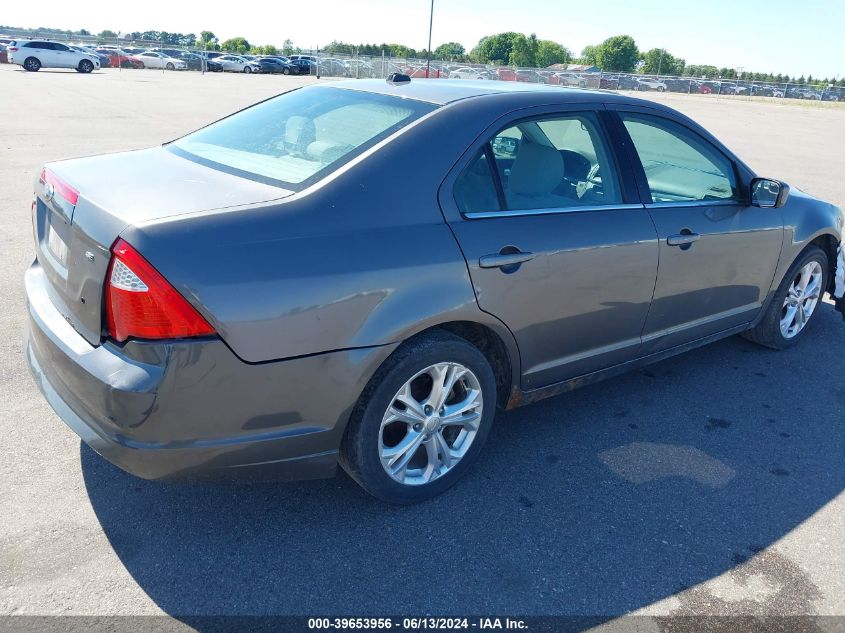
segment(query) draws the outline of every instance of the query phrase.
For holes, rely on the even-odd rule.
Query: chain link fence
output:
[[[333,78],[385,78],[396,72],[415,78],[515,81],[573,88],[625,91],[782,98],[832,102],[845,101],[845,86],[784,82],[768,82],[739,79],[704,78],[603,72],[593,69],[557,67],[537,68],[485,65],[451,61],[393,57],[328,54],[319,50],[298,51],[287,55],[254,55],[189,47],[173,46],[161,41],[133,41],[37,32],[15,32],[4,34],[6,38],[41,39],[84,47],[100,56],[101,67],[114,67],[124,70],[147,68],[209,72],[278,73]],[[280,63],[263,61],[276,58]]]

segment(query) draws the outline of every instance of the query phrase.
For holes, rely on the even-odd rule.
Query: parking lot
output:
[[[316,78],[106,70],[85,76],[72,71],[25,72],[5,64],[0,67],[0,92],[5,96],[0,135],[4,159],[0,165],[0,449],[0,615],[169,615],[186,620],[198,615],[299,615],[552,614],[611,618],[632,613],[663,617],[636,620],[642,631],[676,631],[674,616],[707,615],[845,615],[845,323],[827,302],[804,339],[788,352],[771,352],[736,337],[584,389],[499,415],[479,466],[447,494],[416,507],[388,507],[365,494],[341,471],[334,480],[298,483],[198,484],[144,482],[125,474],[86,448],[49,408],[30,377],[24,361],[25,311],[22,277],[33,256],[30,213],[33,180],[46,160],[152,146],[185,133],[235,110]],[[721,138],[757,171],[845,207],[845,108],[842,103],[801,105],[723,96],[644,93],[691,116]],[[841,630],[843,619],[802,620],[808,631]]]

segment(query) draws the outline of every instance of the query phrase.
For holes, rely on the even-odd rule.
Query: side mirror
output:
[[[789,186],[785,183],[775,180],[763,178],[755,178],[751,183],[751,198],[753,206],[764,208],[781,208],[786,202],[789,195]]]

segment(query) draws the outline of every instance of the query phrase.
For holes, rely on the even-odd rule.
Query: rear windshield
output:
[[[289,92],[237,113],[168,145],[169,149],[184,157],[224,171],[298,191],[323,178],[396,131],[435,109],[432,104],[397,97],[326,87],[312,87]]]

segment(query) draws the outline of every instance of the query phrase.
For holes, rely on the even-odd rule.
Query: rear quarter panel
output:
[[[438,187],[455,161],[484,126],[473,108],[446,108],[408,129],[384,147],[356,160],[320,184],[284,200],[235,211],[186,215],[126,228],[123,235],[208,318],[226,343],[243,360],[252,363],[397,342],[433,325],[458,320],[477,321],[495,329],[510,351],[514,373],[518,376],[518,353],[512,337],[504,325],[478,308],[463,256],[436,202]]]

